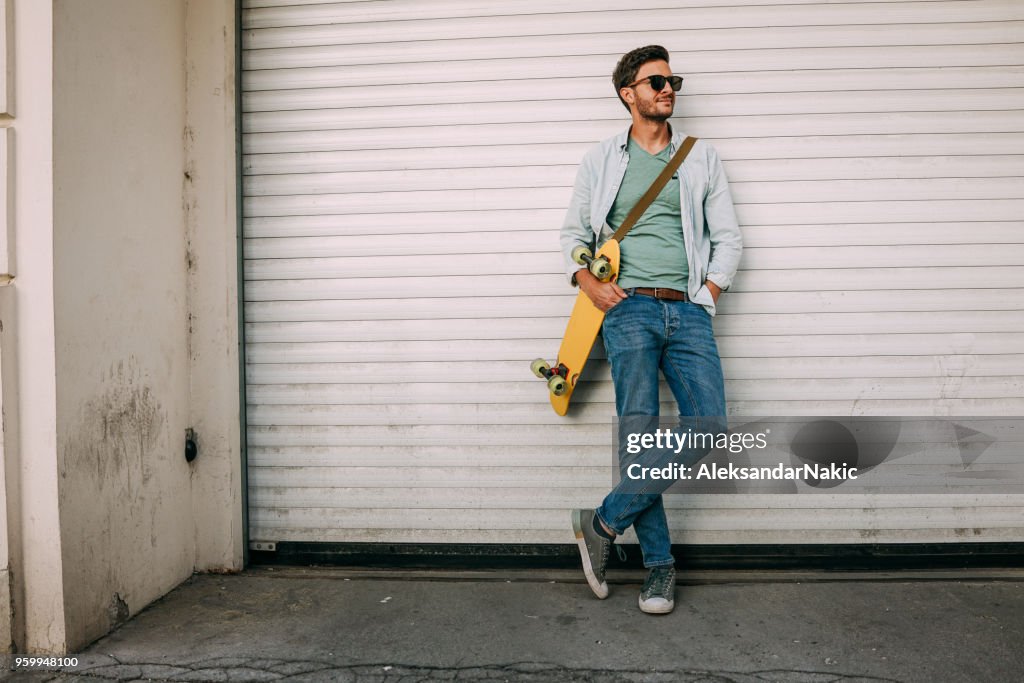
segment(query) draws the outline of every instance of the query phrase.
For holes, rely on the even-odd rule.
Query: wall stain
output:
[[[60,475],[67,480],[61,494],[67,504],[67,514],[78,515],[76,532],[64,551],[66,557],[79,559],[68,571],[91,587],[94,596],[79,618],[91,629],[105,632],[130,618],[131,611],[122,591],[139,583],[137,578],[127,575],[133,562],[127,558],[149,550],[139,547],[143,542],[155,547],[157,543],[157,511],[162,509],[160,473],[165,470],[171,457],[167,427],[169,417],[145,368],[134,355],[110,362],[79,405],[75,418],[62,433],[62,459]]]
[[[79,422],[67,444],[65,455],[66,472],[76,477],[90,475],[96,483],[97,493],[116,483],[132,501],[142,493],[140,488],[148,484],[152,475],[152,458],[158,454],[155,447],[162,431],[165,419],[162,407],[149,386],[143,384],[134,359],[130,358],[127,370],[123,361],[111,368],[106,386],[99,395],[86,401],[80,410]]]
[[[127,620],[130,615],[130,610],[128,605],[118,593],[114,593],[112,597],[110,605],[108,608],[108,614],[110,621],[112,627],[117,625]]]

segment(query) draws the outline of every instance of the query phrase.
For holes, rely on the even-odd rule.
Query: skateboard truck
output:
[[[595,258],[589,248],[585,246],[576,246],[571,253],[572,260],[579,265],[587,265],[590,272],[599,280],[603,282],[608,280],[612,274],[612,268],[610,263],[606,257],[602,256]]]
[[[550,391],[553,395],[558,396],[565,394],[569,387],[567,379],[568,373],[568,369],[564,364],[560,364],[557,368],[552,369],[547,361],[541,358],[537,358],[531,364],[531,370],[537,377],[547,379],[547,384]]]

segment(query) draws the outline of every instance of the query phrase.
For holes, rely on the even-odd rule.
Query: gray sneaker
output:
[[[651,614],[666,614],[672,612],[674,605],[675,569],[671,565],[662,567],[655,567],[651,569],[639,595],[639,607],[643,612]]]
[[[610,593],[604,576],[612,542],[599,535],[594,529],[594,524],[595,511],[591,509],[585,510],[575,509],[572,513],[572,523],[574,532],[580,552],[584,571],[588,584],[598,598],[605,599]]]

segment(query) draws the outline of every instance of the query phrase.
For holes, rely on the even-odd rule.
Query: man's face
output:
[[[654,91],[649,81],[642,80],[652,75],[670,76],[672,73],[668,63],[661,60],[656,60],[644,63],[638,71],[634,81],[639,83],[633,87],[624,89],[623,96],[627,102],[636,106],[637,112],[642,118],[659,122],[667,120],[673,113],[676,95],[667,81],[661,91]]]

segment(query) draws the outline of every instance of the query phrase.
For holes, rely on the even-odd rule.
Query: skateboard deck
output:
[[[581,289],[575,301],[553,369],[564,378],[567,387],[561,396],[549,391],[550,402],[557,415],[563,415],[567,413],[571,398],[582,373],[606,314],[596,307]],[[605,257],[611,266],[611,279],[618,274],[620,262],[619,242],[610,238],[598,251],[595,258]]]

